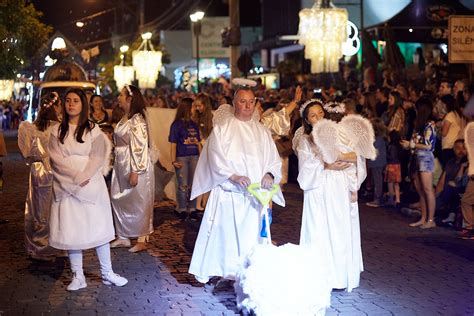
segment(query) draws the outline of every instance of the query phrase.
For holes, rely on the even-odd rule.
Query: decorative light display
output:
[[[114,79],[116,82],[117,88],[121,89],[123,87],[128,84],[131,84],[134,78],[134,70],[133,66],[116,65],[115,67],[114,65]]]
[[[150,40],[152,36],[152,33],[148,32],[142,35],[143,42],[137,50],[132,53],[133,62],[133,66],[135,70],[139,85],[141,89],[151,88],[155,88],[156,82],[157,79],[162,66],[161,57],[162,59],[162,53],[159,51],[155,51],[153,46]]]
[[[0,100],[10,100],[12,96],[14,85],[14,80],[0,80]]]
[[[305,46],[305,58],[311,60],[311,73],[336,72],[339,70],[339,60],[343,54],[342,48],[343,44],[347,39],[347,29],[348,13],[346,9],[338,8],[329,8],[329,0],[323,1],[318,0],[311,9],[302,9],[299,14],[300,19],[299,28],[299,43]]]

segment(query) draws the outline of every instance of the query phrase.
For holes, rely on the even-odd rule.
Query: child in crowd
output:
[[[401,139],[398,131],[392,130],[389,134],[389,142],[387,152],[387,163],[385,171],[385,181],[388,185],[388,206],[394,206],[398,208],[400,207],[400,194],[401,172],[401,166],[400,161],[403,148],[400,144]]]

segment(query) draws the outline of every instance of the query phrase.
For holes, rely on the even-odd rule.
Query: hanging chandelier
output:
[[[348,13],[346,9],[338,8],[331,8],[329,4],[329,0],[317,0],[311,9],[304,9],[299,12],[300,21],[299,24],[299,43],[305,46],[305,58],[311,60],[311,73],[335,72],[339,71],[339,60],[343,54],[342,48],[343,44],[347,39],[347,29]]]
[[[141,35],[143,41],[138,49],[132,53],[133,63],[133,67],[135,70],[139,85],[141,89],[151,88],[155,88],[156,82],[158,78],[159,71],[161,70],[162,64],[161,59],[163,54],[159,51],[155,51],[153,46],[150,40],[152,36],[152,33],[148,32]]]
[[[14,80],[3,79],[1,80],[0,81],[0,100],[10,100],[12,96],[14,85]]]
[[[126,66],[125,61],[125,55],[129,49],[129,46],[125,45],[120,46],[121,55],[120,56],[121,60],[121,64],[119,65],[114,66],[114,79],[116,82],[117,88],[120,89],[126,85],[127,85],[131,84],[134,78],[134,70],[133,66]]]

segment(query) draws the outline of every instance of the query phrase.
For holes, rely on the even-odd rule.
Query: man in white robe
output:
[[[193,199],[206,192],[211,191],[196,242],[189,270],[199,282],[206,283],[212,276],[219,276],[228,279],[234,278],[241,264],[252,249],[260,240],[261,221],[260,214],[262,207],[257,200],[248,193],[246,187],[252,183],[261,183],[262,188],[269,188],[275,183],[279,183],[281,179],[281,160],[269,130],[258,122],[259,118],[255,111],[255,96],[252,90],[245,87],[236,92],[232,108],[229,104],[221,106],[214,116],[214,127],[202,151],[195,173],[191,197]],[[281,191],[272,198],[275,203],[284,206],[284,201]]]

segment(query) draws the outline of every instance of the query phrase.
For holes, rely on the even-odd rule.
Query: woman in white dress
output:
[[[137,238],[137,244],[128,251],[137,252],[145,250],[148,237],[153,231],[154,177],[154,171],[149,148],[149,138],[145,112],[145,100],[138,88],[127,84],[121,91],[119,98],[119,106],[124,111],[124,115],[114,129],[115,157],[111,183],[111,197],[116,230],[118,238],[110,245],[114,247],[131,247],[130,238]]]
[[[54,260],[61,252],[49,246],[48,242],[49,232],[49,221],[52,199],[52,188],[53,176],[49,160],[49,155],[47,151],[50,134],[48,127],[57,124],[58,119],[55,111],[55,107],[59,102],[59,95],[50,93],[41,100],[41,107],[35,122],[31,123],[27,121],[21,122],[18,131],[18,145],[21,153],[30,169],[29,188],[26,199],[25,208],[25,248],[30,258],[38,260]]]
[[[78,290],[87,286],[82,266],[82,249],[95,248],[98,256],[103,284],[122,286],[129,281],[113,272],[111,263],[110,248],[109,242],[114,239],[115,234],[113,224],[111,207],[104,176],[108,171],[111,143],[98,127],[89,121],[89,108],[86,95],[83,90],[75,88],[68,90],[63,108],[63,120],[60,125],[52,127],[49,145],[50,160],[53,172],[53,199],[50,218],[50,237],[49,242],[52,247],[68,251],[73,277],[72,282],[68,285],[67,290],[72,291]]]

